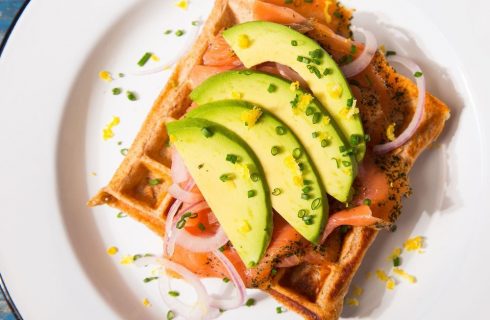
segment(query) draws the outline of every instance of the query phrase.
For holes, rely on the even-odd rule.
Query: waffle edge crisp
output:
[[[200,62],[209,42],[222,29],[241,22],[252,20],[252,0],[216,0],[215,5],[200,35],[190,51],[177,64],[172,75],[157,99],[142,126],[127,155],[106,187],[102,188],[88,203],[89,207],[106,204],[128,213],[133,218],[143,223],[159,235],[163,236],[165,221],[165,214],[173,199],[165,192],[171,184],[170,168],[171,160],[167,142],[168,138],[165,127],[166,120],[183,116],[191,102],[188,97],[191,89],[187,79],[192,68]],[[379,231],[366,227],[354,227],[345,237],[336,239],[332,250],[336,250],[336,258],[321,265],[303,264],[294,267],[281,269],[265,291],[288,308],[300,314],[307,319],[337,319],[342,311],[343,303],[351,281],[361,263],[366,252]],[[439,136],[449,115],[449,108],[436,98],[427,93],[422,123],[410,141],[394,152],[403,160],[408,171],[419,154]],[[417,88],[411,81],[398,75],[395,85],[405,89],[415,104],[417,97]],[[382,55],[377,54],[375,58],[378,62],[377,73],[394,74]],[[162,183],[156,186],[148,186],[148,179],[158,178]],[[383,70],[379,71],[379,65]]]

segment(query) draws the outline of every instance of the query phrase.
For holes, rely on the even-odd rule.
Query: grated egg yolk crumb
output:
[[[120,261],[120,264],[124,265],[128,265],[134,262],[134,256],[130,255],[128,255],[124,256]]]
[[[232,91],[231,95],[233,99],[242,99],[243,95],[241,92],[236,91]]]
[[[343,90],[341,86],[337,83],[328,83],[327,86],[327,91],[332,98],[336,98],[337,99],[341,97],[343,92]]]
[[[400,257],[401,253],[402,253],[402,249],[398,247],[394,249],[390,256],[388,256],[387,261],[391,261],[390,262],[399,257]]]
[[[250,180],[250,171],[249,166],[244,164],[236,163],[235,165],[238,170],[238,173],[243,179]]]
[[[176,3],[176,6],[184,10],[186,10],[188,7],[188,1],[186,0],[181,0]]]
[[[350,298],[347,300],[347,304],[350,306],[355,306],[355,307],[359,306],[359,300],[356,298]]]
[[[241,49],[245,49],[250,47],[251,43],[251,42],[248,36],[244,34],[240,34],[238,38],[238,44]]]
[[[353,295],[357,297],[361,296],[363,293],[363,288],[359,287],[360,286],[355,286],[353,291]]]
[[[329,116],[324,116],[322,120],[325,125],[326,125],[330,124],[331,120]]]
[[[259,107],[255,106],[251,110],[243,112],[241,115],[241,119],[249,128],[254,126],[262,114],[262,110]]]
[[[379,49],[384,56],[386,53],[386,49],[384,45],[385,44],[383,44],[379,46]]]
[[[395,136],[394,132],[395,132],[396,123],[392,123],[387,127],[386,132],[386,137],[387,137],[389,141],[391,141],[395,140]]]
[[[424,252],[420,249],[422,249],[424,244],[423,241],[424,241],[423,237],[419,236],[418,236],[411,238],[404,242],[403,246],[405,250],[409,251],[413,251],[418,250],[419,254],[420,253]]]
[[[345,107],[347,108],[343,108],[340,112],[340,116],[341,115],[347,118],[348,119],[354,116],[355,115],[359,114],[359,109],[356,107]]]
[[[304,112],[306,108],[310,103],[313,99],[313,98],[310,94],[306,93],[307,94],[302,94],[300,99],[295,110],[299,111]]]
[[[104,140],[108,140],[114,137],[114,133],[112,129],[120,123],[120,118],[116,116],[113,116],[112,121],[106,125],[102,132],[103,134],[103,138]]]
[[[294,81],[296,82],[292,82],[290,85],[290,91],[294,92],[294,91],[298,90],[300,85],[299,86],[299,81]]]
[[[99,72],[99,78],[105,81],[110,82],[113,80],[111,73],[108,71],[104,70]]]
[[[243,234],[247,233],[251,231],[251,227],[249,223],[245,220],[242,223],[242,224],[239,229],[239,232]]]
[[[412,275],[409,274],[402,269],[400,268],[394,268],[393,271],[395,274],[400,276],[401,277],[405,279],[410,283],[416,283],[416,277]]]
[[[386,288],[389,290],[393,290],[396,284],[393,278],[389,277],[383,270],[379,269],[377,270],[376,271],[376,275],[378,278],[380,280],[386,283]]]
[[[156,62],[160,61],[160,58],[156,55],[152,53],[151,58],[151,60]]]
[[[112,256],[118,253],[118,248],[114,246],[109,247],[106,251],[107,253],[108,254]]]
[[[144,298],[142,302],[145,307],[151,307],[151,305],[150,301],[146,298]]]
[[[386,287],[388,290],[392,290],[394,289],[396,285],[395,281],[391,278],[389,278],[386,283]]]

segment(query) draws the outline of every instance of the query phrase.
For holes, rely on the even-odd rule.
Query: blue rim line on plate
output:
[[[2,317],[6,315],[7,317],[3,319],[9,319],[24,320],[12,299],[9,293],[6,284],[0,272],[0,293],[1,297],[0,300],[4,300],[12,313],[8,314],[2,314]],[[6,31],[0,44],[0,58],[11,34],[15,27],[17,22],[30,2],[30,0],[25,0],[19,8],[17,12],[10,23],[10,24]]]

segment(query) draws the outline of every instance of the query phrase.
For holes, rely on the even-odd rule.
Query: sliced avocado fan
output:
[[[355,104],[355,100],[350,90],[349,86],[340,69],[327,52],[315,41],[289,27],[279,24],[261,21],[254,21],[236,25],[224,31],[223,36],[244,65],[248,68],[269,61],[276,62],[288,66],[298,73],[307,83],[312,92],[328,111],[340,128],[348,143],[353,142],[345,152],[353,153],[359,162],[363,158],[365,151],[365,145],[363,127]]]
[[[200,190],[240,257],[247,267],[253,267],[259,262],[265,252],[270,240],[273,227],[270,191],[261,165],[254,153],[243,140],[231,131],[220,125],[206,120],[191,118],[167,123],[167,130],[171,141],[183,159],[185,164]]]
[[[270,112],[293,131],[313,161],[328,194],[342,202],[348,201],[351,193],[351,187],[356,174],[357,164],[353,156],[346,152],[349,146],[344,140],[339,128],[322,105],[313,97],[305,91],[285,80],[268,74],[250,70],[231,71],[218,74],[207,79],[190,94],[191,99],[199,105],[215,101],[237,97],[258,105]]]
[[[313,243],[318,243],[328,217],[328,203],[325,199],[325,192],[317,171],[306,151],[289,127],[263,108],[244,101],[230,100],[225,100],[199,106],[186,114],[186,118],[199,118],[219,123],[239,136],[249,145],[256,155],[264,170],[266,179],[269,185],[272,207],[297,231],[306,239]],[[241,165],[243,159],[227,156],[228,161]],[[256,195],[252,193],[248,196],[252,198]]]

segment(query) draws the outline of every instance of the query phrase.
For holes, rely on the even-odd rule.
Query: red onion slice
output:
[[[226,310],[229,310],[237,308],[243,305],[245,301],[246,295],[246,288],[244,283],[241,277],[236,269],[229,259],[222,252],[218,250],[214,250],[213,252],[216,257],[221,261],[227,270],[230,277],[237,290],[237,295],[231,298],[227,298],[218,297],[220,298],[212,297],[210,302],[210,306]]]
[[[180,155],[175,148],[172,148],[171,171],[172,182],[175,183],[181,183],[186,181],[190,179],[190,175],[185,165],[183,160]]]
[[[180,187],[180,185],[173,183],[168,189],[168,193],[174,197],[175,199],[180,200],[185,203],[193,204],[203,200],[203,198],[202,194],[194,192],[188,191]]]
[[[289,67],[278,63],[276,63],[276,68],[277,66],[278,71],[282,77],[293,82],[298,81],[301,87],[306,88],[308,88],[308,84],[306,82],[297,72],[293,70]]]
[[[218,249],[223,246],[228,242],[228,239],[221,225],[213,236],[196,236],[188,232],[185,228],[181,229],[175,229],[175,243],[184,248],[192,252],[211,252]],[[170,249],[172,243],[170,239],[168,244]]]
[[[394,140],[387,143],[374,146],[373,151],[379,154],[383,154],[398,148],[408,141],[414,134],[418,128],[422,120],[425,102],[426,90],[426,86],[425,77],[422,72],[421,76],[415,78],[418,91],[418,95],[416,107],[413,117],[406,129]],[[410,70],[411,74],[414,75],[418,72],[421,72],[421,68],[414,62],[406,58],[397,56],[393,56],[387,61],[401,64]]]
[[[200,278],[186,268],[178,264],[166,259],[159,259],[159,262],[167,269],[169,269],[177,273],[190,285],[195,289],[197,296],[197,302],[193,305],[185,304],[175,297],[169,296],[168,292],[172,290],[170,283],[170,278],[168,275],[159,278],[160,292],[162,298],[169,308],[176,312],[180,316],[186,319],[214,319],[219,314],[219,310],[210,306],[211,299],[207,291]]]
[[[370,32],[362,28],[356,27],[352,27],[352,30],[363,34],[365,38],[365,43],[363,52],[352,62],[341,67],[345,77],[349,78],[355,76],[361,72],[369,65],[377,50],[377,41],[374,35]]]

